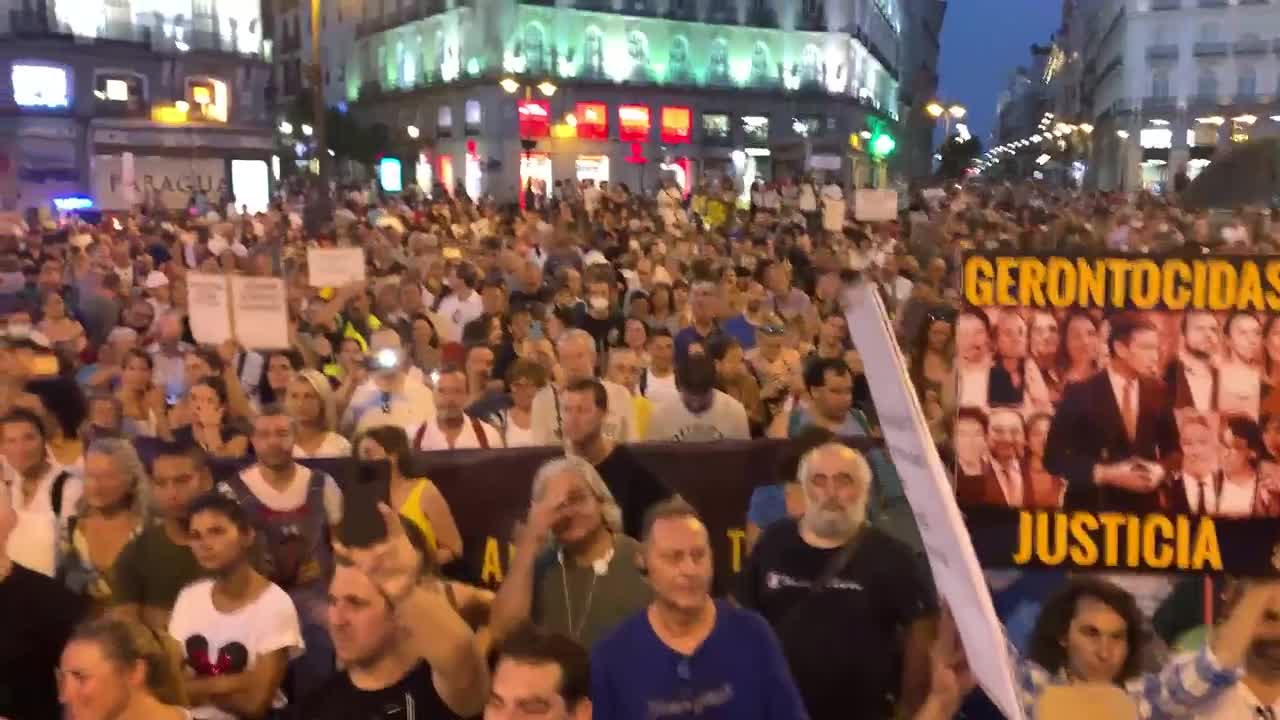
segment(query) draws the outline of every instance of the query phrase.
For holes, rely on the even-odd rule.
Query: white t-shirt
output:
[[[645,369],[646,376],[644,396],[654,403],[655,407],[660,403],[670,400],[678,400],[679,394],[676,386],[674,372],[664,377],[655,376],[652,371]]]
[[[464,419],[461,431],[451,447],[436,418],[431,419],[422,425],[410,436],[414,449],[425,451],[460,449],[479,449],[483,447],[480,442],[476,430],[477,425],[484,434],[489,448],[499,448],[504,447],[499,433],[493,426],[485,422],[468,417]]]
[[[479,293],[471,291],[467,299],[463,300],[455,292],[442,300],[438,309],[438,314],[449,321],[451,327],[440,330],[444,339],[448,342],[460,342],[463,330],[467,323],[478,318],[483,312],[483,305]]]
[[[532,429],[537,445],[560,445],[563,441],[563,391],[549,384],[538,391],[534,398],[531,410]],[[608,408],[602,427],[602,434],[618,443],[626,444],[633,441],[632,418],[634,412],[630,394],[625,387],[606,380],[600,380],[606,390],[608,398]]]
[[[702,442],[725,439],[750,439],[749,424],[745,409],[739,401],[719,390],[714,390],[710,408],[699,414],[691,413],[680,398],[665,402],[655,407],[647,429],[647,440],[659,442]]]
[[[231,660],[228,672],[239,672],[252,668],[257,658],[282,649],[288,650],[290,659],[300,656],[305,647],[296,610],[290,597],[278,586],[272,583],[252,602],[233,613],[225,614],[215,608],[212,601],[213,579],[201,579],[185,587],[177,597],[167,631],[184,649],[184,659],[195,667],[200,667],[199,658],[192,655],[192,646],[203,640],[209,662],[217,664],[221,656]],[[195,720],[238,720],[236,716],[210,705],[191,708]],[[286,706],[284,695],[278,689],[271,705],[277,709]],[[247,662],[238,668],[235,660],[237,654]]]
[[[55,574],[57,562],[57,539],[60,523],[75,514],[83,492],[82,478],[69,468],[54,463],[40,480],[29,502],[24,503],[20,477],[6,462],[2,472],[9,503],[15,511],[16,523],[8,539],[7,552],[14,563],[51,577]],[[61,517],[55,517],[52,502],[52,491],[55,478],[64,471],[70,472],[62,487]]]
[[[304,466],[296,465],[293,483],[281,492],[266,482],[262,475],[260,465],[253,465],[241,472],[240,477],[248,490],[270,509],[277,512],[289,512],[299,509],[306,501],[312,471]],[[331,474],[326,480],[323,495],[323,499],[327,520],[332,527],[340,523],[343,515],[342,492]]]
[[[397,425],[405,429],[406,434],[412,434],[421,424],[435,415],[433,391],[411,375],[407,375],[399,390],[391,394],[384,410],[382,391],[371,378],[354,391],[341,425],[344,428],[352,428],[357,431],[380,425]]]
[[[511,417],[511,410],[503,410],[505,422],[505,430],[504,445],[509,448],[534,446],[538,444],[532,423],[528,429],[520,428]]]
[[[334,432],[328,432],[319,446],[312,452],[308,453],[296,444],[293,450],[293,457],[297,459],[314,458],[329,458],[348,457],[351,453],[351,443],[344,437]]]

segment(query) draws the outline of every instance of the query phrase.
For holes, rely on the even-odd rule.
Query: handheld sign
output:
[[[968,662],[982,688],[1008,719],[1022,720],[1023,714],[1013,680],[1014,674],[1003,630],[994,609],[981,568],[908,373],[879,294],[868,283],[845,288],[843,304],[850,333],[862,359],[889,452],[897,468],[926,550],[937,589],[952,611],[964,645]]]
[[[308,284],[312,287],[342,287],[366,280],[366,262],[364,249],[359,247],[326,248],[312,247],[307,249]]]

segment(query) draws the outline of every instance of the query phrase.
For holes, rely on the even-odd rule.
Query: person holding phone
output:
[[[420,529],[433,553],[432,561],[440,567],[462,556],[463,543],[461,535],[447,502],[433,482],[425,477],[409,477],[404,473],[410,462],[410,451],[408,439],[403,430],[396,426],[378,426],[367,430],[358,437],[354,446],[356,457],[363,461],[389,460],[390,469],[389,502],[402,515]]]

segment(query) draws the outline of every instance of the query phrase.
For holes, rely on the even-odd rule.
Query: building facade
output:
[[[1280,3],[1273,0],[1072,0],[1070,25],[1080,59],[1079,107],[1082,120],[1095,126],[1087,185],[1108,189],[1165,191],[1180,170],[1193,177],[1220,151],[1234,142],[1280,133]]]
[[[659,178],[675,179],[687,188],[702,179],[731,177],[740,188],[754,180],[815,171],[834,174],[842,182],[872,183],[881,167],[866,153],[873,138],[885,149],[897,133],[900,42],[903,14],[897,0],[855,0],[846,4],[821,0],[665,0],[484,1],[426,0],[410,7],[366,4],[355,25],[354,48],[342,71],[346,104],[361,122],[386,124],[394,141],[388,153],[400,161],[404,183],[441,184],[510,200],[525,188],[550,188],[557,181],[593,178],[651,190]]]
[[[271,72],[256,1],[216,2],[209,0],[121,0],[29,5],[10,0],[0,15],[0,174],[0,204],[6,209],[93,205],[105,210],[124,210],[136,204],[183,210],[194,193],[201,190],[212,200],[234,191],[255,207],[265,203],[270,177],[271,117],[265,96]]]
[[[899,88],[901,140],[899,160],[903,173],[910,179],[926,178],[932,174],[933,137],[939,121],[927,113],[926,106],[938,97],[940,44],[941,33],[947,7],[945,0],[904,0],[905,21],[902,34],[902,81]]]

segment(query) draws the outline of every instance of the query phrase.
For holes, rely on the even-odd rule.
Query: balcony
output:
[[[1229,47],[1227,42],[1202,42],[1194,43],[1193,54],[1197,57],[1204,57],[1227,56]]]
[[[1238,91],[1233,98],[1233,102],[1236,104],[1254,104],[1260,102],[1262,98],[1256,91]]]
[[[1150,5],[1150,11],[1171,11],[1180,10],[1182,6],[1182,0],[1151,0]]]
[[[1238,5],[1265,5],[1270,4],[1271,0],[1238,0]]]
[[[1197,0],[1197,7],[1202,8],[1224,8],[1228,6],[1228,0]]]
[[[1149,46],[1146,50],[1146,58],[1149,60],[1176,60],[1180,54],[1180,49],[1177,45],[1171,44],[1159,45]]]
[[[1233,50],[1234,55],[1239,56],[1252,56],[1265,55],[1269,50],[1268,43],[1264,40],[1256,38],[1238,40],[1234,45]]]
[[[1188,97],[1188,104],[1190,107],[1201,106],[1217,106],[1222,105],[1222,98],[1215,94],[1198,94]]]
[[[1149,113],[1169,112],[1176,109],[1176,97],[1170,96],[1153,96],[1142,99],[1142,110],[1144,114]]]

